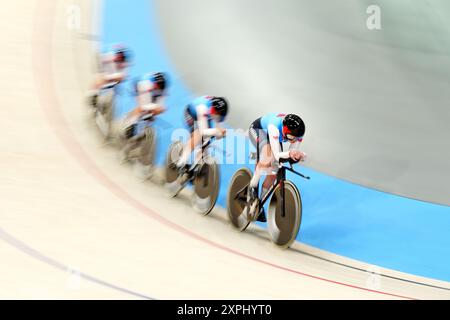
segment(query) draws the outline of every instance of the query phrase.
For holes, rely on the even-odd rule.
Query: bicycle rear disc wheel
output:
[[[152,166],[154,165],[154,161],[156,145],[156,133],[154,129],[155,128],[146,128],[145,131],[145,138],[141,141],[140,145],[139,156],[139,162],[144,166]]]
[[[153,173],[156,145],[156,133],[155,129],[151,127],[146,127],[144,133],[144,138],[140,141],[138,161],[142,167],[143,171],[142,175],[145,181],[146,180],[150,179]]]
[[[109,139],[112,134],[112,126],[114,111],[114,92],[109,91],[105,94],[101,95],[97,98],[98,108],[100,113],[97,117],[101,116],[101,120],[97,119],[96,121],[99,128],[105,139]]]
[[[183,144],[179,141],[172,143],[169,149],[166,160],[165,175],[165,185],[168,191],[170,196],[175,197],[180,190],[180,184],[178,181],[178,170],[176,164],[181,156],[183,149]]]
[[[197,174],[194,180],[194,195],[192,199],[192,204],[195,210],[204,215],[208,215],[214,207],[216,203],[219,191],[220,181],[220,171],[216,161],[213,157],[206,157]]]
[[[289,181],[284,181],[285,205],[285,214],[283,218],[282,214],[280,185],[278,185],[274,192],[270,201],[268,211],[267,226],[270,237],[273,243],[282,248],[288,248],[293,243],[297,236],[300,228],[302,213],[302,206],[300,194],[296,186]]]
[[[231,179],[229,188],[228,193],[227,205],[228,209],[228,215],[232,226],[241,231],[245,231],[251,222],[248,218],[248,214],[244,211],[248,210],[246,203],[247,189],[248,186],[252,177],[251,171],[247,168],[241,168],[235,173]],[[242,195],[236,199],[235,198],[240,190]]]

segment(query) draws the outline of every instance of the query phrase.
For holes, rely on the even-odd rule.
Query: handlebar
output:
[[[113,82],[107,83],[103,85],[100,89],[101,90],[106,90],[115,88],[119,83],[120,82],[114,81]]]
[[[293,169],[293,165],[298,163],[300,161],[296,161],[292,159],[288,158],[289,159],[281,159],[279,160],[280,164],[280,168],[283,167],[284,169],[289,171],[307,180],[308,180],[312,179],[308,176],[306,176],[298,172]],[[282,164],[285,163],[289,163],[289,167]]]
[[[207,138],[203,144],[202,144],[201,148],[204,149],[208,148],[213,142],[215,139],[219,139],[215,136],[210,136],[212,137]],[[211,147],[215,149],[219,152],[223,153],[225,157],[230,157],[231,155],[231,154],[227,152],[222,148],[216,145],[214,145]]]
[[[140,120],[143,121],[149,121],[149,122],[154,120],[154,115],[151,113],[147,114],[143,115],[145,116],[140,117]]]
[[[289,163],[291,166],[298,163],[300,161],[296,161],[290,158],[286,159],[280,159],[279,162],[282,163]]]
[[[203,149],[207,147],[212,143],[215,138],[214,136],[212,137],[207,138],[203,143],[202,146]]]

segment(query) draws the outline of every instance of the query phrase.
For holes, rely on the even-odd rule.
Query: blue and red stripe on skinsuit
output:
[[[189,113],[195,121],[198,121],[197,108],[198,105],[204,104],[208,109],[208,116],[207,114],[208,120],[208,125],[211,129],[213,127],[212,114],[212,101],[213,97],[211,96],[202,96],[195,99],[190,103],[188,104],[187,109]]]
[[[262,129],[264,129],[268,134],[268,129],[269,125],[274,125],[278,130],[280,134],[279,135],[278,139],[280,143],[284,142],[285,141],[283,137],[283,121],[286,114],[280,113],[270,113],[260,118],[262,119],[260,121],[260,122]]]
[[[153,85],[153,88],[147,93],[151,94],[151,101],[152,103],[156,103],[158,99],[166,95],[166,94],[165,90],[162,90],[158,88],[154,73],[147,73],[145,74],[137,77],[133,80],[133,84],[134,92],[137,96],[139,94],[138,90],[138,86],[141,82],[148,81]]]

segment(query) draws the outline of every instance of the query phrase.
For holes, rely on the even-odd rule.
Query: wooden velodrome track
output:
[[[141,182],[130,166],[120,165],[115,148],[103,146],[84,104],[84,95],[92,77],[93,55],[92,42],[82,35],[91,32],[91,1],[78,1],[82,15],[81,31],[67,29],[67,7],[73,0],[5,1],[0,17],[2,47],[1,152],[0,170],[2,174],[0,212],[0,298],[7,299],[334,299],[450,299],[450,284],[378,268],[340,257],[300,244],[287,251],[279,250],[270,243],[264,231],[254,227],[241,235],[229,226],[224,209],[217,209],[208,217],[197,216],[191,209],[188,191],[176,200],[168,199],[159,183]],[[372,275],[374,269],[382,276]]]

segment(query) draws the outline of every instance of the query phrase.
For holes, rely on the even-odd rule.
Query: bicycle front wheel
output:
[[[273,243],[282,248],[288,248],[293,243],[297,236],[300,228],[302,213],[302,204],[299,190],[297,188],[294,184],[289,181],[284,181],[284,216],[283,214],[280,185],[277,186],[269,203],[267,225],[270,236]]]

